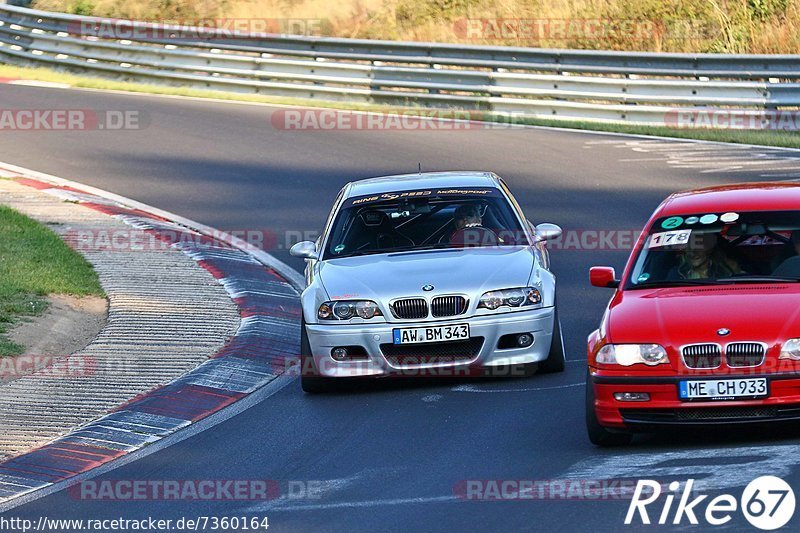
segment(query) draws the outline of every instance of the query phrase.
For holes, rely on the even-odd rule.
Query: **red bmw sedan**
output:
[[[591,285],[616,289],[598,329],[589,336],[586,393],[586,421],[590,440],[597,445],[618,445],[630,442],[633,433],[665,427],[800,420],[800,183],[746,183],[674,193],[657,208],[635,245],[620,280],[611,267],[593,267],[590,272]]]

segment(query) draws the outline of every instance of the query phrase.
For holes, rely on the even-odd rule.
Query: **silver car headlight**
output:
[[[377,316],[382,316],[382,313],[374,301],[366,300],[345,300],[341,301],[331,301],[325,302],[318,308],[318,318],[322,320],[348,320],[352,318],[359,317],[363,319],[370,319]]]
[[[794,338],[787,340],[783,345],[778,359],[784,359],[800,361],[800,338]]]
[[[541,294],[538,289],[531,287],[516,288],[490,291],[483,294],[480,299],[477,307],[491,310],[495,310],[504,306],[515,308],[541,304],[542,300]]]
[[[641,363],[652,366],[669,363],[668,355],[663,347],[657,344],[606,344],[597,352],[596,359],[596,363],[607,364],[615,364],[623,366],[630,366],[634,364]]]

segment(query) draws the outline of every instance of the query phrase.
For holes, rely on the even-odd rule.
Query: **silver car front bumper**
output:
[[[452,373],[443,375],[468,375],[466,370],[477,368],[497,368],[543,361],[548,357],[554,328],[554,307],[533,310],[428,322],[381,323],[352,325],[334,324],[307,324],[306,329],[315,368],[319,376],[340,377],[406,375],[426,375],[423,371],[450,369]],[[393,330],[399,328],[428,327],[469,323],[471,338],[483,337],[483,344],[476,354],[466,361],[435,360],[430,362],[422,360],[408,364],[390,363],[390,359],[384,355],[381,344],[393,344]],[[498,349],[498,342],[504,334],[532,333],[534,338],[533,345],[523,348]],[[336,361],[331,356],[331,349],[343,346],[362,346],[367,354],[366,360],[348,361]],[[438,375],[432,372],[427,375]]]

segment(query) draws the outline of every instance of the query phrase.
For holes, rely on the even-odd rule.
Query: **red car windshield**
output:
[[[626,284],[627,289],[659,286],[699,284],[800,281],[800,211],[778,212],[748,212],[702,213],[666,217],[656,220],[643,243]]]

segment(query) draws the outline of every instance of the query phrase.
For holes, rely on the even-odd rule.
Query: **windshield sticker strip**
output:
[[[455,196],[476,196],[481,197],[496,196],[500,194],[498,189],[489,187],[487,188],[469,188],[465,189],[451,188],[391,192],[351,198],[347,200],[343,207],[346,207],[402,199],[429,198]]]

